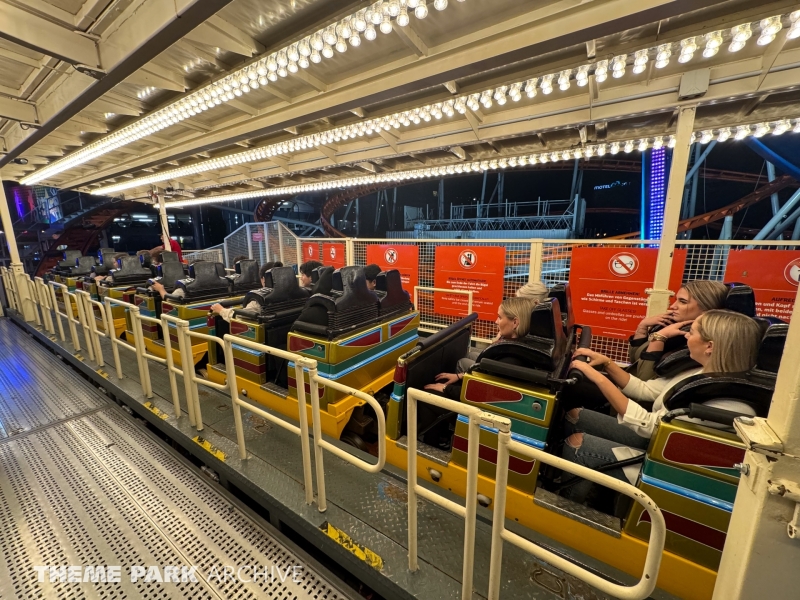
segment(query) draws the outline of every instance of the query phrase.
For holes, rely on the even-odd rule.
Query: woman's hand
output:
[[[575,369],[581,372],[590,381],[596,383],[606,378],[601,373],[593,368],[590,363],[586,363],[582,361],[573,361],[570,366],[570,370]]]
[[[692,323],[693,319],[684,321],[673,323],[666,327],[660,330],[658,333],[668,338],[677,337],[686,335],[686,332],[681,330],[681,328]]]
[[[210,307],[210,310],[216,314],[220,314],[223,310],[224,308],[221,304],[217,303],[216,303]]]
[[[442,393],[444,393],[445,388],[447,384],[441,383],[431,383],[433,384],[428,384],[424,386],[424,389],[429,390],[436,391]]]
[[[673,318],[672,313],[668,312],[663,314],[644,318],[637,327],[637,331],[646,331],[655,326],[661,326],[665,327],[673,323],[674,319]]]
[[[460,380],[458,374],[448,373],[440,373],[434,378],[437,383],[442,383],[443,385],[454,384]],[[436,385],[435,383],[431,385]]]
[[[612,360],[600,353],[584,348],[580,348],[573,354],[573,358],[584,356],[588,357],[591,360],[587,363],[580,361],[574,361],[592,367],[608,364]]]

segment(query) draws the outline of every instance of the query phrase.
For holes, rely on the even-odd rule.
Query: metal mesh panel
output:
[[[236,257],[242,255],[250,257],[251,253],[248,245],[249,233],[247,223],[226,237],[224,242],[225,252],[225,264],[226,268],[233,268]]]
[[[284,265],[291,266],[299,264],[298,255],[298,239],[296,235],[282,223],[274,223],[275,227],[275,237],[279,242],[278,252]]]
[[[183,255],[185,261],[190,264],[197,261],[207,261],[224,263],[224,251],[221,244],[220,246],[207,249],[190,252],[184,252]]]

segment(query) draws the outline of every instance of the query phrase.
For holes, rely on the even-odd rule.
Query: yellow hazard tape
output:
[[[208,441],[203,438],[199,436],[195,436],[192,440],[202,447],[218,459],[223,462],[225,462],[227,457],[226,453],[219,449]]]
[[[382,570],[383,564],[382,558],[377,554],[368,548],[354,541],[349,535],[327,522],[320,527],[327,535],[327,536],[370,566],[377,570]]]
[[[106,379],[110,378],[109,377],[108,373],[101,369],[97,369],[97,371],[96,372],[102,377]]]
[[[169,415],[156,407],[153,403],[148,401],[144,405],[145,409],[146,408],[161,419],[164,420],[168,419]]]

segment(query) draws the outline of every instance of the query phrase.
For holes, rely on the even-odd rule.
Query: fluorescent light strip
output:
[[[282,64],[296,55],[301,59],[308,45],[321,41],[331,48],[323,38],[327,35],[329,42],[335,32],[352,33],[351,44],[358,36],[361,11],[230,75],[114,133],[36,171],[21,180],[23,186],[36,183],[152,134],[267,83],[270,79],[288,75]],[[533,99],[540,91],[546,95],[552,93],[554,79],[562,92],[568,90],[573,79],[579,87],[585,86],[593,74],[598,84],[607,80],[609,68],[614,78],[625,75],[629,55],[621,54],[610,60],[605,60],[509,84],[383,117],[299,138],[278,145],[293,145],[294,150],[307,147],[311,137],[325,135],[328,143],[364,134],[369,128],[390,130],[455,114],[491,108],[495,102],[499,105],[521,101],[523,93]],[[726,35],[731,41],[730,52],[741,50],[752,35],[752,23],[746,23],[732,27],[729,33],[718,31],[636,51],[632,54],[633,74],[642,74],[651,54],[656,60],[656,68],[668,66],[673,49],[680,50],[678,61],[684,64],[693,58],[699,42],[705,41],[704,57],[715,56]],[[783,26],[783,15],[777,15],[760,21],[761,35],[758,39],[759,45],[770,44]],[[120,185],[101,188],[106,195],[138,185],[166,180],[153,178],[170,172],[130,181]],[[800,36],[800,11],[795,11],[788,16],[791,25],[787,34],[788,40]],[[376,2],[368,11],[380,5],[384,20],[379,23],[384,27],[391,2]],[[420,0],[396,0],[401,8],[425,6]],[[348,44],[340,45],[344,38],[340,35],[335,43],[337,50],[345,51]]]
[[[411,14],[422,20],[428,15],[426,0],[390,0],[376,2],[368,8],[360,10],[353,14],[228,75],[221,79],[187,95],[150,115],[34,172],[20,181],[24,185],[34,184],[171,126],[251,91],[306,68],[327,58],[335,57],[335,52],[343,53],[350,47],[360,47],[362,34],[367,41],[375,41],[378,29],[385,34],[391,33],[395,25],[403,27],[409,24]],[[433,7],[439,11],[445,10],[448,4],[447,0],[434,0]],[[460,3],[466,0],[455,0]]]
[[[607,154],[614,155],[622,151],[627,153],[637,149],[642,152],[651,147],[657,149],[665,146],[671,148],[675,146],[675,135],[635,139],[590,145],[583,148],[579,148],[477,161],[473,161],[402,171],[397,171],[274,188],[191,199],[166,203],[167,208],[177,208],[212,203],[289,195],[388,182],[399,182],[499,169],[514,168],[580,158],[602,157]],[[760,123],[753,128],[749,125],[736,126],[736,132],[745,132],[741,136],[755,135],[764,129],[778,135],[788,130],[788,122],[784,120],[773,123]],[[715,135],[719,141],[731,140],[731,127],[726,127],[717,130]],[[692,141],[701,139],[703,132],[692,133]],[[800,134],[800,118],[792,130]]]
[[[293,151],[285,147],[289,143],[286,142],[205,161],[194,165],[175,169],[93,190],[89,193],[96,195],[112,195],[124,190],[169,180],[255,161],[269,159],[269,157]],[[749,125],[741,125],[741,136],[747,136],[749,132],[758,137],[770,131],[774,134],[778,135],[792,128],[792,122],[786,118],[780,121],[759,123],[751,133]],[[693,133],[692,142],[697,141],[707,143],[716,136],[719,141],[724,141],[735,134],[728,128],[720,128],[715,135],[711,129]],[[646,150],[652,143],[647,139],[625,141],[622,149],[629,153],[634,146],[641,151]],[[583,157],[588,158],[592,156],[592,152],[600,151],[600,146],[595,145],[582,149],[570,150],[575,158]],[[657,136],[653,141],[654,147],[662,147],[663,139]],[[800,129],[800,118],[794,121],[794,132]],[[313,138],[327,134],[315,134],[305,138]],[[319,144],[313,142],[308,148]],[[608,149],[613,152],[614,148],[609,145]],[[336,166],[349,166],[346,164],[340,164]],[[546,155],[552,156],[553,152]]]

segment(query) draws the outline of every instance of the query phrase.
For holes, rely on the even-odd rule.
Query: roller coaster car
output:
[[[379,276],[385,289],[383,298],[367,289],[362,267],[345,267],[335,272],[329,267],[320,267],[317,272],[312,294],[299,310],[293,299],[301,300],[286,270],[285,289],[292,289],[292,300],[285,300],[284,291],[257,316],[250,311],[237,310],[230,324],[231,333],[315,359],[321,376],[373,395],[390,383],[395,364],[399,356],[411,348],[416,341],[419,318],[402,286],[398,270],[389,271]],[[238,385],[247,392],[248,397],[292,418],[297,416],[297,392],[293,368],[288,368],[283,388],[283,365],[271,363],[265,355],[234,346]],[[324,434],[339,438],[348,424],[358,432],[372,420],[361,413],[362,400],[320,386],[321,423]],[[225,375],[218,364],[208,369],[210,379],[221,382]],[[269,297],[278,291],[278,280],[274,279],[275,288]],[[287,325],[291,330],[286,338]]]
[[[190,330],[198,333],[209,334],[208,315],[211,306],[221,300],[240,302],[245,292],[260,287],[257,261],[248,259],[236,263],[236,277],[227,276],[223,264],[204,261],[198,261],[189,266],[189,277],[177,280],[172,293],[167,294],[161,304],[161,312],[189,322]],[[152,324],[148,328],[143,322],[144,340],[147,350],[154,355],[163,358],[167,355],[162,341],[158,340],[159,325]],[[192,339],[192,351],[194,363],[197,364],[207,355],[208,343],[202,340]],[[177,337],[171,330],[170,334],[176,361],[179,357]],[[183,291],[183,295],[174,294],[179,289]],[[170,330],[175,326],[170,323]]]
[[[771,324],[766,320],[761,320],[762,326],[767,326],[759,351],[756,365],[750,372],[741,374],[701,374],[685,379],[671,391],[664,404],[670,411],[663,419],[650,441],[637,486],[654,500],[664,513],[667,529],[665,549],[712,570],[718,569],[740,476],[735,464],[743,462],[746,448],[732,430],[733,420],[739,413],[767,417],[788,328],[786,324]],[[635,505],[626,517],[624,530],[632,536],[647,539],[650,529],[648,514]],[[732,412],[701,405],[712,400],[734,400],[744,405],[742,412]],[[676,419],[684,415],[690,418],[703,419],[703,425]]]
[[[96,283],[99,301],[103,302],[106,297],[120,300],[129,303],[133,303],[136,287],[146,282],[154,273],[148,261],[136,256],[125,256],[117,260],[117,268],[109,270],[108,275],[102,280]],[[115,333],[119,338],[126,330],[130,330],[130,325],[127,321],[126,309],[122,306],[112,305],[112,316]]]
[[[161,314],[162,300],[160,294],[149,287],[154,283],[159,282],[164,286],[166,292],[170,294],[175,290],[179,280],[183,280],[186,275],[183,264],[179,260],[178,254],[173,252],[162,252],[161,257],[162,262],[155,268],[156,277],[147,280],[146,285],[137,287],[133,303],[138,306],[142,315],[153,318],[159,318]],[[142,324],[143,336],[147,339],[157,339],[161,338],[160,326],[144,322]]]
[[[562,322],[560,304],[557,299],[551,298],[536,305],[531,315],[531,327],[528,335],[521,339],[496,342],[482,351],[476,363],[462,378],[460,401],[507,417],[511,420],[512,435],[515,440],[538,449],[544,449],[556,404],[556,394],[563,382],[578,329],[574,327],[567,338]],[[466,355],[469,347],[472,323],[478,317],[474,314],[418,343],[416,348],[398,360],[394,389],[387,414],[387,437],[397,441],[397,447],[404,448],[406,425],[405,394],[408,388],[423,389],[439,372],[454,372],[458,360]],[[426,446],[425,451],[434,461],[447,466],[447,470],[436,468],[443,486],[452,488],[453,482],[448,473],[453,466],[462,478],[467,466],[467,419],[422,403],[418,408],[418,437]],[[534,494],[539,465],[528,458],[511,453],[508,486],[527,494]],[[497,431],[481,428],[479,473],[488,480],[494,480],[497,449]],[[399,466],[405,466],[405,454],[396,456]]]
[[[309,291],[299,286],[294,271],[291,267],[278,267],[264,273],[265,287],[248,292],[241,302],[223,301],[222,306],[240,304],[247,308],[253,301],[259,305],[257,310],[236,309],[229,324],[219,316],[212,313],[208,318],[209,334],[221,337],[229,333],[272,347],[285,350],[287,334],[309,300]],[[235,369],[237,377],[261,385],[271,382],[275,384],[286,383],[278,380],[286,374],[281,360],[240,346],[234,346]],[[224,370],[224,357],[213,342],[209,347],[209,364],[218,371]]]
[[[59,261],[56,266],[51,269],[49,277],[59,283],[64,283],[63,278],[69,271],[72,268],[76,265],[76,262],[82,255],[81,251],[77,250],[65,250],[63,253],[63,260]]]

